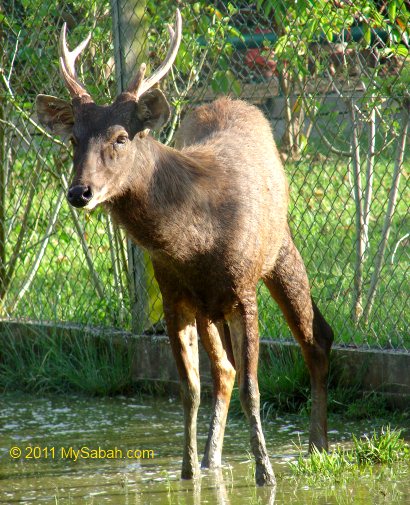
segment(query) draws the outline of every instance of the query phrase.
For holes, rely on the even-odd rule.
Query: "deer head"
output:
[[[161,80],[170,69],[174,61],[180,44],[182,32],[182,19],[178,9],[176,15],[175,30],[169,25],[170,46],[164,61],[149,78],[145,78],[146,65],[143,63],[125,91],[121,93],[111,105],[102,106],[95,104],[85,87],[78,79],[75,68],[75,61],[85,48],[90,40],[90,35],[72,51],[68,50],[66,39],[66,23],[62,28],[59,44],[59,59],[61,73],[71,97],[71,102],[47,95],[38,95],[36,99],[37,112],[40,123],[53,133],[70,139],[73,145],[74,178],[67,195],[68,201],[75,207],[93,208],[98,204],[116,197],[124,192],[131,177],[138,177],[138,167],[143,168],[144,158],[147,148],[146,138],[150,129],[160,129],[170,117],[170,107],[163,93],[153,86]]]

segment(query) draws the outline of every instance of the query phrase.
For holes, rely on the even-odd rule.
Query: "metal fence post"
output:
[[[146,0],[111,0],[113,27],[116,77],[119,94],[125,89],[132,75],[137,71],[139,63],[146,59],[146,47],[147,31],[144,20],[144,16],[146,5]],[[127,239],[128,270],[132,323],[132,331],[139,334],[145,329],[149,322],[149,299],[147,289],[147,275],[143,251]]]
[[[4,118],[3,98],[0,94],[0,306],[5,292],[4,288],[6,281],[6,193],[6,167],[5,144],[5,125],[3,124]]]

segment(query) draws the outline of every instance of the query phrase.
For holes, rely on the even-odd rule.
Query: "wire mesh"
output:
[[[307,268],[314,297],[335,330],[336,340],[340,344],[409,350],[409,216],[408,174],[410,166],[406,143],[410,110],[409,1],[399,0],[394,2],[260,1],[254,2],[177,2],[183,17],[183,39],[173,70],[160,84],[173,106],[172,118],[160,135],[161,141],[171,145],[174,133],[187,109],[226,93],[258,105],[269,118],[289,176],[291,200],[288,220]],[[176,2],[152,0],[73,1],[5,0],[0,8],[1,67],[0,84],[0,316],[4,320],[67,322],[104,327],[135,328],[135,296],[143,301],[137,307],[148,331],[163,331],[161,298],[147,255],[138,254],[139,274],[130,276],[130,252],[123,233],[100,208],[89,214],[78,212],[64,201],[71,173],[70,148],[59,139],[45,133],[37,123],[33,103],[38,92],[68,98],[58,71],[57,39],[63,22],[67,22],[69,46],[73,47],[91,31],[93,40],[79,63],[79,76],[98,103],[109,103],[125,85],[143,60],[154,70],[166,55],[168,40],[166,21],[173,24]],[[290,333],[263,285],[258,288],[261,336],[290,339]]]

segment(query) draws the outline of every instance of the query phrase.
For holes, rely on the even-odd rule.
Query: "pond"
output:
[[[71,396],[49,396],[40,398],[27,395],[7,394],[1,398],[0,427],[0,504],[114,504],[118,505],[145,504],[161,505],[182,504],[215,504],[219,505],[258,504],[347,504],[410,503],[410,470],[408,466],[400,471],[375,468],[361,478],[330,486],[311,486],[301,480],[292,479],[288,463],[298,455],[298,444],[307,445],[307,416],[287,416],[264,422],[265,434],[268,449],[278,482],[276,493],[269,489],[257,489],[254,484],[252,459],[249,454],[247,426],[244,419],[230,419],[227,426],[224,448],[224,466],[220,472],[204,472],[196,483],[179,480],[182,449],[182,411],[178,399],[143,399],[123,397],[105,398],[87,398]],[[353,424],[330,421],[330,441],[341,443],[351,439],[352,432],[359,436],[376,428],[370,420]],[[210,407],[206,404],[201,408],[198,420],[198,444],[201,451],[205,444]]]

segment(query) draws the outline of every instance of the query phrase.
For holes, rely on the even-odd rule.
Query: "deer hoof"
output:
[[[191,480],[196,478],[200,476],[200,471],[199,466],[195,466],[197,467],[182,468],[181,473],[181,479],[186,480]]]
[[[265,466],[261,465],[257,465],[256,467],[255,478],[257,486],[269,486],[273,487],[276,486],[276,479],[272,469],[270,468],[266,468]]]

